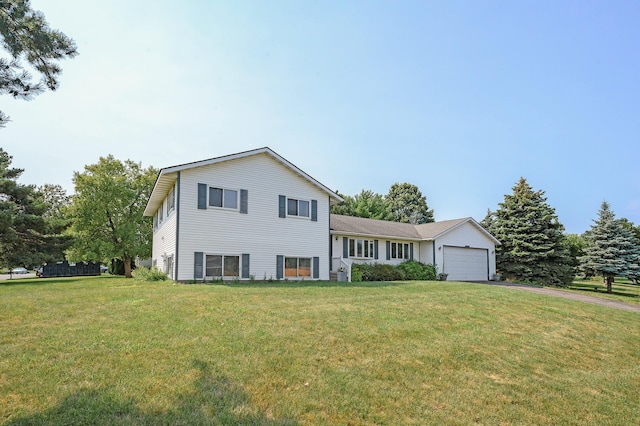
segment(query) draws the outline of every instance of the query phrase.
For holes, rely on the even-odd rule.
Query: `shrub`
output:
[[[168,279],[166,273],[159,271],[157,268],[153,267],[150,269],[146,267],[138,267],[132,272],[132,276],[136,279],[142,281],[163,281]]]
[[[353,263],[351,269],[351,282],[364,281],[387,281],[410,280],[436,280],[436,266],[423,264],[417,261],[407,261],[397,266],[386,264],[382,264],[376,263],[372,264],[362,263]]]
[[[351,273],[351,281],[354,282],[359,282],[363,281],[363,274],[360,268],[356,267],[357,264],[356,264],[352,266]]]
[[[404,273],[404,279],[409,280],[436,280],[436,267],[432,265],[428,265],[414,260],[409,260],[404,262],[397,266],[398,269]]]

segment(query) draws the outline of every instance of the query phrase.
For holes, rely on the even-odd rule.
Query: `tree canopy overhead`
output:
[[[331,207],[331,213],[359,217],[416,224],[434,222],[433,211],[427,207],[426,199],[415,184],[404,183],[394,183],[386,196],[364,189],[358,195],[352,196],[339,194],[345,200]]]
[[[145,169],[138,163],[128,160],[122,162],[110,155],[100,158],[97,164],[87,165],[82,173],[78,172],[74,173],[75,194],[70,208],[73,219],[72,231],[76,239],[69,256],[74,260],[83,260],[94,259],[104,261],[118,258],[124,262],[126,276],[131,278],[131,260],[137,257],[148,258],[151,254],[151,241],[152,233],[151,218],[142,216],[155,181],[157,170],[152,167]]]
[[[75,42],[60,31],[50,28],[42,12],[31,10],[30,0],[0,0],[0,38],[3,48],[10,54],[10,59],[0,57],[0,94],[7,94],[15,98],[28,100],[47,89],[54,91],[58,88],[59,84],[58,80],[62,70],[58,63],[61,59],[75,57],[77,53]],[[0,127],[4,126],[10,119],[0,110]],[[40,74],[39,81],[34,81],[25,63],[33,70]]]
[[[496,254],[497,269],[505,278],[563,286],[568,285],[572,278],[572,270],[563,234],[564,228],[558,219],[553,208],[548,205],[543,191],[534,191],[523,177],[513,188],[513,193],[505,195],[496,212],[488,214],[482,222],[488,229],[502,244],[497,247]]]

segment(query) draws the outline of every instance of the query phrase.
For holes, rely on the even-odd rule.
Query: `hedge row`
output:
[[[351,269],[351,282],[368,281],[388,281],[411,280],[436,280],[436,267],[433,265],[426,264],[413,260],[409,260],[395,266],[393,265],[376,263],[370,264],[353,263]]]

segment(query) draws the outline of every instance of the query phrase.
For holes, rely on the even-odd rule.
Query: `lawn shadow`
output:
[[[402,281],[350,282],[326,281],[270,281],[256,280],[254,281],[220,281],[206,282],[188,283],[188,285],[216,285],[229,287],[248,288],[331,288],[335,287],[354,288],[364,288],[393,287],[407,285],[412,281]]]
[[[206,362],[195,360],[193,367],[201,371],[192,392],[179,396],[179,402],[175,408],[157,412],[146,412],[138,408],[135,400],[115,397],[112,390],[103,391],[90,388],[84,388],[64,398],[54,408],[35,414],[14,419],[4,424],[12,426],[41,425],[204,425],[298,425],[295,421],[274,419],[253,405],[243,389],[223,375],[212,374]]]
[[[119,276],[104,274],[100,275],[89,275],[83,276],[61,277],[55,277],[41,278],[37,277],[19,278],[0,280],[0,287],[4,286],[27,285],[40,286],[44,285],[67,284],[76,283],[83,280],[100,279],[112,279],[124,278],[124,276]]]
[[[640,286],[629,283],[621,283],[615,282],[612,287],[612,293],[609,294],[631,298],[640,298]],[[606,284],[602,283],[596,283],[587,281],[585,282],[573,281],[569,287],[570,289],[596,293],[606,293]]]

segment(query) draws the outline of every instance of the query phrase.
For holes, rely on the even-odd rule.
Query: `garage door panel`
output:
[[[448,280],[463,280],[476,281],[488,279],[488,261],[486,249],[480,249],[461,247],[444,246],[444,272],[448,274]]]

